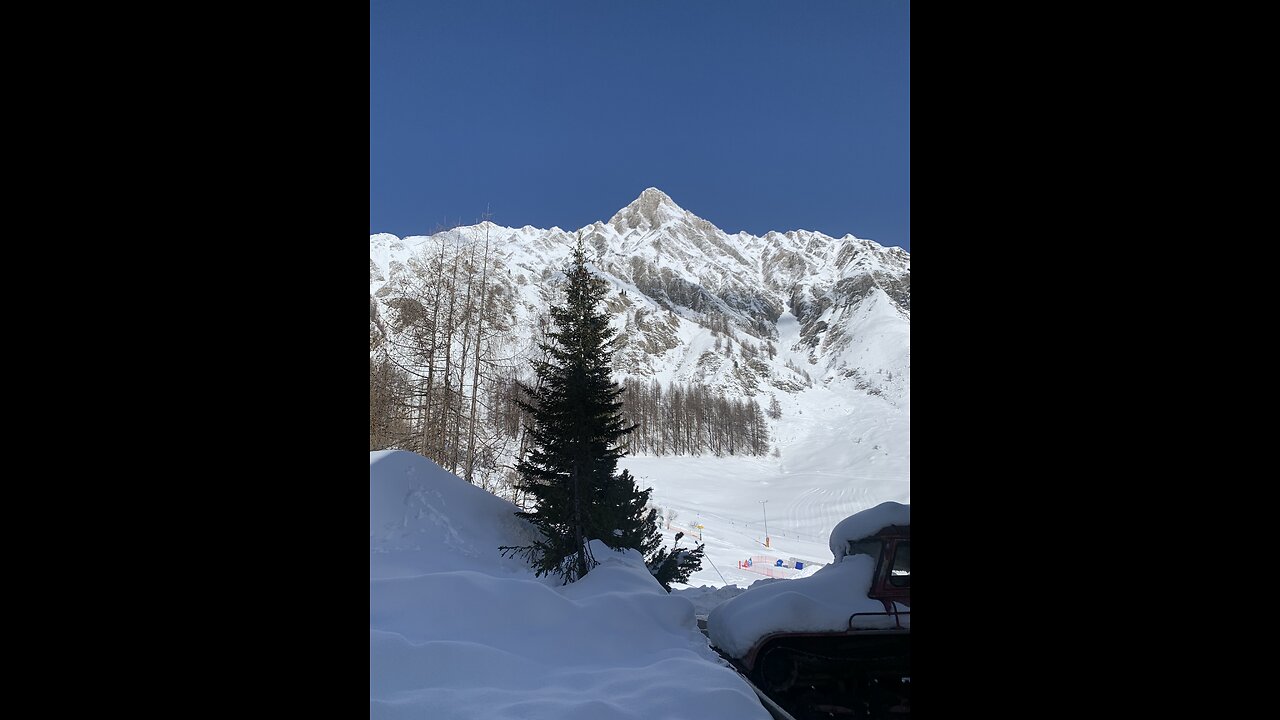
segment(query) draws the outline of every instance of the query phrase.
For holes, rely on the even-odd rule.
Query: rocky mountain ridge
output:
[[[768,232],[763,236],[727,232],[686,210],[660,190],[651,187],[609,219],[574,230],[505,227],[486,222],[430,236],[371,235],[370,242],[371,335],[396,332],[399,303],[414,272],[441,243],[455,247],[470,242],[493,245],[488,282],[503,325],[514,333],[513,352],[531,352],[539,317],[553,301],[571,248],[581,238],[597,271],[615,288],[606,303],[619,334],[613,363],[619,380],[626,376],[667,382],[700,383],[734,396],[758,399],[836,383],[864,390],[869,397],[900,408],[910,400],[910,255],[904,250],[848,235],[838,238],[811,231]]]

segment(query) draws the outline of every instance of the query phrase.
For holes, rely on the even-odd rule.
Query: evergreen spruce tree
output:
[[[625,454],[620,440],[636,426],[627,426],[621,414],[623,388],[611,381],[612,333],[608,315],[599,309],[608,287],[605,281],[592,275],[586,266],[585,250],[580,238],[566,272],[565,303],[551,309],[553,326],[542,346],[546,359],[534,364],[539,380],[535,386],[520,384],[526,399],[518,402],[533,418],[528,430],[532,450],[516,467],[520,477],[515,485],[534,499],[534,511],[515,513],[535,525],[542,537],[529,546],[501,546],[502,554],[526,558],[539,576],[546,574],[561,576],[567,584],[583,577],[597,562],[590,552],[589,541],[596,538],[614,549],[632,548],[641,551],[651,570],[667,590],[671,581],[686,581],[689,573],[699,568],[702,550],[669,552],[661,548],[656,509],[646,509],[652,489],[639,490],[628,470],[615,475],[617,460]]]
[[[776,395],[772,397],[767,413],[771,418],[776,419],[780,418],[782,414],[781,408],[776,396]]]

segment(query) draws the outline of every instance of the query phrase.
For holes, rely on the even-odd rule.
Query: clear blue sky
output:
[[[544,0],[372,0],[370,16],[370,232],[429,234],[438,224],[476,222],[488,207],[498,225],[576,228],[607,218],[652,185],[727,232],[811,229],[837,236],[847,233],[910,249],[910,4],[904,0]]]

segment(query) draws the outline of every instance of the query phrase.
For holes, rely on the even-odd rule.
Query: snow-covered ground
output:
[[[643,719],[680,717],[731,720],[769,717],[747,684],[715,655],[696,626],[694,602],[662,590],[634,550],[619,554],[599,545],[593,552],[602,563],[579,582],[564,587],[547,578],[536,579],[522,561],[501,558],[497,545],[527,542],[531,529],[512,515],[514,506],[466,483],[418,455],[399,451],[370,452],[370,714],[377,718]]]

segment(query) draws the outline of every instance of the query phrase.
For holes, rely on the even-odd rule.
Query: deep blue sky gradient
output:
[[[910,248],[910,4],[904,0],[728,0],[460,1],[372,0],[370,18],[370,231],[404,235],[429,234],[440,224],[475,223],[488,207],[498,225],[575,228],[608,218],[650,186],[659,187],[685,208],[728,232],[809,229]]]

